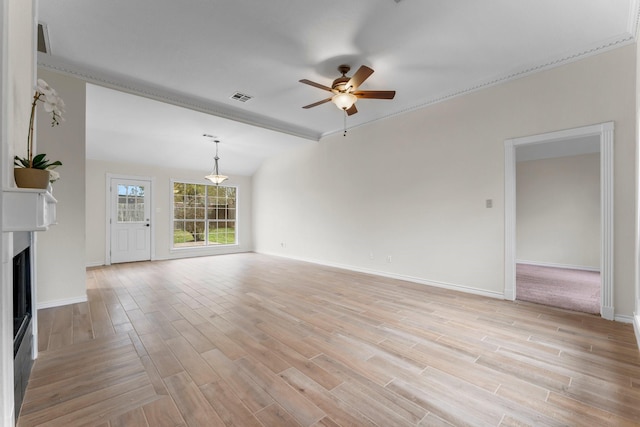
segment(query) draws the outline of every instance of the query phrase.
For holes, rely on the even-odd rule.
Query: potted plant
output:
[[[14,175],[17,186],[23,188],[47,188],[49,184],[59,178],[59,174],[52,169],[63,164],[59,161],[51,161],[46,158],[46,153],[38,154],[34,156],[33,147],[33,139],[35,114],[38,101],[43,102],[44,110],[52,115],[52,119],[51,126],[59,125],[63,120],[62,115],[64,112],[64,103],[55,90],[50,87],[44,80],[38,78],[37,85],[32,104],[29,125],[27,152],[27,157],[14,156]]]

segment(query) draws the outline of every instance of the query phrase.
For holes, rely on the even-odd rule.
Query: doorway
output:
[[[107,264],[141,261],[149,261],[152,257],[152,224],[151,211],[152,180],[145,178],[107,176],[108,186],[109,209],[107,233]]]
[[[505,141],[505,299],[515,300],[516,294],[516,149],[520,147],[542,147],[542,144],[560,144],[569,140],[584,139],[596,136],[600,152],[600,308],[601,317],[611,320],[614,318],[613,295],[613,136],[614,126],[612,122],[521,138],[512,139]]]
[[[600,156],[599,152],[600,140],[598,134],[586,137],[516,147],[516,299],[592,314],[600,314]]]

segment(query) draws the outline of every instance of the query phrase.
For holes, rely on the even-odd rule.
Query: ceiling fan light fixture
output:
[[[343,92],[344,93],[339,93],[333,96],[331,100],[338,108],[342,110],[346,110],[352,107],[355,102],[357,101],[357,97],[351,93]]]

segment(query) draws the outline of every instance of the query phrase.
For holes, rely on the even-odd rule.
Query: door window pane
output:
[[[117,187],[118,196],[117,215],[117,221],[120,223],[141,222],[145,221],[144,212],[145,214],[144,195],[145,190],[144,186],[128,185],[118,184]]]

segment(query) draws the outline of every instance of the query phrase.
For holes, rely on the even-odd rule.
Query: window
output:
[[[181,182],[173,182],[173,248],[236,244],[236,199],[237,189],[233,187],[199,184],[193,184]]]

